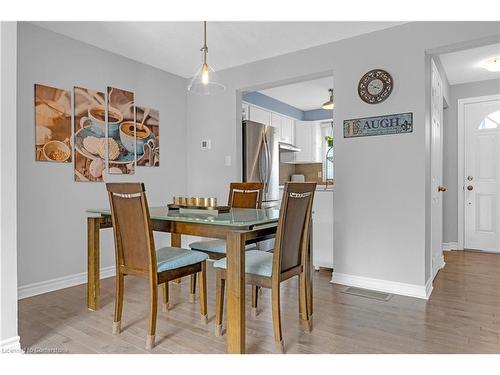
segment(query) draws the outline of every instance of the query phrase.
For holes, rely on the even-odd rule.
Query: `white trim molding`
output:
[[[465,202],[464,185],[466,172],[465,169],[465,144],[466,140],[465,125],[465,105],[468,104],[500,99],[500,94],[496,94],[492,95],[458,99],[458,119],[457,123],[458,133],[458,187],[458,241],[457,248],[463,250],[465,246],[465,211],[464,213]]]
[[[445,251],[450,251],[459,250],[458,246],[458,242],[447,242],[442,244],[442,250]],[[463,250],[462,248],[461,250]]]
[[[65,276],[44,281],[21,286],[18,289],[18,299],[22,299],[70,287],[87,283],[87,272],[77,274]],[[111,277],[115,275],[115,266],[100,268],[100,279]]]
[[[424,285],[411,284],[379,279],[333,272],[331,283],[339,284],[348,286],[361,288],[406,296],[428,300],[432,291],[432,281],[430,280]]]
[[[21,347],[20,344],[20,338],[19,336],[15,336],[8,339],[2,340],[0,343],[0,354],[7,353],[22,353]]]

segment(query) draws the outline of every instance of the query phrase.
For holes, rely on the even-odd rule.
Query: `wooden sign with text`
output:
[[[362,118],[358,119],[354,119],[344,120],[343,124],[344,138],[362,137],[366,136],[383,135],[406,133],[410,133],[413,132],[413,113],[402,113],[400,114],[396,114]]]

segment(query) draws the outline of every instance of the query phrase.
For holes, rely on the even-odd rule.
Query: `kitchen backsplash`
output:
[[[322,174],[322,163],[310,163],[298,164],[280,163],[279,176],[280,185],[283,185],[285,182],[290,181],[290,176],[293,174],[301,174],[305,176],[305,181],[310,182],[316,182],[320,183],[323,181]]]

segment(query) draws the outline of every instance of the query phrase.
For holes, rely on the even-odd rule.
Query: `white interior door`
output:
[[[444,265],[444,260],[442,250],[443,209],[442,193],[446,190],[442,185],[443,177],[443,146],[442,133],[443,111],[443,103],[442,80],[433,61],[432,63],[432,70],[431,87],[432,91],[431,98],[431,245],[432,257],[431,261],[432,267],[432,278],[434,279],[437,273]]]
[[[463,111],[465,143],[464,203],[464,214],[465,248],[487,251],[500,252],[500,216],[499,212],[500,192],[500,96],[487,99],[465,103]]]

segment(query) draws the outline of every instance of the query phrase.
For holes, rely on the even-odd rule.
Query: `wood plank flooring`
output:
[[[436,277],[433,293],[429,301],[395,295],[387,302],[341,293],[345,286],[330,284],[331,273],[326,271],[314,272],[314,324],[312,334],[302,333],[298,317],[297,280],[290,280],[282,284],[283,333],[286,353],[500,353],[500,255],[471,252],[445,252],[446,267]],[[118,337],[111,334],[114,306],[114,278],[102,280],[102,310],[91,312],[86,309],[86,287],[82,285],[25,299],[19,301],[19,328],[22,347],[34,352],[87,353],[144,353],[147,323],[148,294],[146,281],[130,277],[125,280],[125,299],[122,323],[122,332]],[[173,307],[168,313],[159,311],[156,338],[157,345],[151,353],[225,353],[225,336],[214,337],[214,299],[215,282],[213,268],[208,264],[208,279],[209,325],[200,322],[198,304],[189,303],[189,279],[185,279],[180,285],[173,284],[170,288]],[[254,319],[247,308],[247,353],[274,353],[274,345],[269,290],[264,290],[260,298],[260,314]]]

